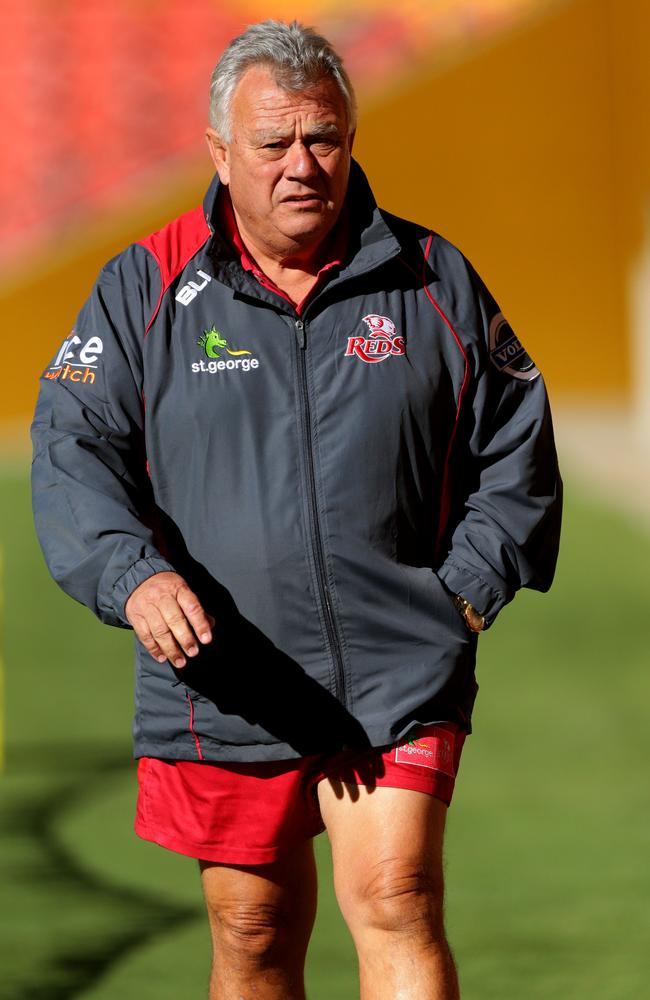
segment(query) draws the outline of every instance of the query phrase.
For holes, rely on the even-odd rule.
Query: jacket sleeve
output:
[[[105,266],[72,331],[43,374],[32,431],[34,454],[32,470],[33,503],[37,533],[49,568],[57,583],[72,597],[89,607],[103,622],[128,628],[123,605],[134,588],[154,573],[173,569],[156,548],[151,527],[153,502],[145,463],[142,348],[145,326],[161,289],[156,264],[144,248],[133,246]]]
[[[448,523],[439,575],[449,590],[467,598],[486,619],[487,626],[521,586],[543,591],[551,586],[558,553],[563,488],[559,472],[549,405],[544,381],[478,275],[465,260],[470,286],[459,329],[466,350],[470,376],[450,460],[450,509],[455,512]]]

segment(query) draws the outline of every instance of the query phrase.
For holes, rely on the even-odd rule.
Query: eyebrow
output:
[[[315,123],[307,128],[304,138],[309,139],[332,138],[340,137],[341,131],[338,125],[334,122],[327,122],[323,123]],[[261,129],[253,133],[254,142],[261,144],[266,142],[292,138],[294,134],[293,128],[289,130],[273,129]]]

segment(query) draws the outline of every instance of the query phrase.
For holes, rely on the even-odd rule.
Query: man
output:
[[[546,590],[552,579],[559,533],[560,486],[544,383],[480,279],[460,253],[435,234],[378,210],[361,168],[350,159],[356,117],[353,92],[340,60],[325,40],[302,26],[268,22],[253,26],[230,44],[214,71],[208,146],[217,171],[203,207],[187,214],[110,262],[44,378],[34,426],[36,517],[44,550],[57,581],[107,623],[135,629],[137,640],[135,744],[140,783],[136,830],[144,837],[199,859],[214,944],[211,998],[294,1000],[304,997],[303,963],[316,910],[312,836],[326,828],[331,839],[337,897],[358,951],[363,1000],[454,1000],[460,993],[443,926],[442,844],[444,823],[476,690],[474,663],[477,636],[522,585]]]

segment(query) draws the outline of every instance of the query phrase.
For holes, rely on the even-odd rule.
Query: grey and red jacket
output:
[[[521,586],[545,591],[552,581],[559,540],[561,487],[544,382],[480,279],[462,254],[439,236],[378,209],[361,168],[353,163],[348,196],[350,239],[347,255],[320,285],[299,315],[291,303],[255,278],[218,229],[216,178],[202,207],[187,213],[106,264],[72,331],[44,373],[33,428],[33,491],[37,530],[50,570],[61,587],[107,623],[128,628],[123,606],[134,588],[157,571],[181,572],[216,621],[213,641],[181,671],[156,662],[137,641],[135,754],[171,758],[239,761],[288,758],[345,747],[389,745],[416,724],[455,719],[468,729],[475,692],[475,640],[451,599],[461,593],[491,622]]]

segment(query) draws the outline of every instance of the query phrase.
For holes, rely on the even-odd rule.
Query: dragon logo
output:
[[[408,745],[416,747],[418,747],[421,749],[428,749],[427,745],[416,740],[413,739],[408,741]]]
[[[233,350],[228,347],[228,343],[226,339],[222,337],[221,333],[214,326],[205,331],[197,343],[204,351],[208,358],[216,359],[220,357],[220,352],[225,351],[229,356],[237,357],[252,354],[247,350]]]

